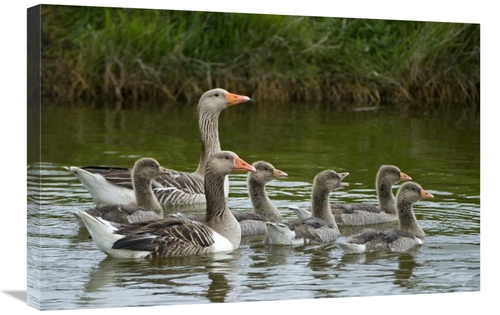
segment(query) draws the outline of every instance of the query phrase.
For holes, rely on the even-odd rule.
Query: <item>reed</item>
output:
[[[42,5],[42,87],[45,96],[73,99],[122,99],[195,100],[208,88],[221,87],[259,99],[364,103],[396,102],[435,103],[479,103],[479,24],[473,24],[308,17],[276,15],[134,9]]]

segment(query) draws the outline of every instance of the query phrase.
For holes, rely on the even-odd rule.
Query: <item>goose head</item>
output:
[[[238,156],[236,153],[229,151],[221,151],[211,155],[207,163],[207,172],[223,176],[231,173],[235,171],[250,171],[254,172],[256,171],[255,167],[246,162],[240,158]]]
[[[167,172],[167,169],[161,166],[156,160],[152,158],[146,157],[147,158],[142,158],[138,160],[134,163],[133,170],[133,176],[137,178],[143,178],[149,180],[151,180]]]
[[[382,178],[390,183],[391,185],[396,183],[400,181],[407,181],[412,179],[410,176],[404,173],[397,167],[393,165],[384,165],[380,167],[378,177]]]
[[[272,164],[264,161],[258,161],[251,164],[255,167],[256,171],[249,173],[249,178],[258,182],[265,184],[269,182],[274,179],[288,176],[288,174],[280,170],[275,168]]]
[[[249,96],[245,96],[232,93],[220,88],[215,88],[204,93],[199,100],[198,109],[200,112],[213,114],[218,113],[227,108],[250,100]]]
[[[332,170],[326,170],[317,174],[314,180],[314,186],[319,187],[323,187],[330,192],[339,187],[346,187],[350,185],[347,183],[343,183],[342,180],[350,174],[348,172],[338,173]]]
[[[425,190],[418,184],[414,182],[406,182],[401,185],[401,186],[398,191],[397,195],[397,199],[400,200],[405,200],[409,202],[414,203],[422,199],[433,198],[435,197],[429,192]]]

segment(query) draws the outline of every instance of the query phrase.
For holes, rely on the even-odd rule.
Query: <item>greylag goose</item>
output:
[[[254,167],[244,161],[231,151],[223,151],[213,154],[207,161],[204,184],[206,199],[206,215],[205,220],[201,222],[191,220],[181,214],[173,214],[162,220],[155,220],[117,226],[101,218],[93,216],[81,210],[76,210],[86,226],[94,242],[99,249],[110,256],[125,258],[147,258],[196,255],[231,251],[239,247],[241,240],[241,230],[239,224],[229,210],[224,193],[224,186],[225,176],[234,171],[255,171]]]
[[[379,203],[379,207],[370,204],[356,203],[343,204],[337,203],[331,205],[332,211],[338,224],[343,226],[352,225],[364,225],[391,222],[398,220],[395,198],[392,192],[392,187],[396,182],[411,180],[411,177],[401,171],[398,167],[391,165],[382,165],[378,171],[376,179],[376,185],[377,195]],[[294,211],[299,218],[303,219],[311,216],[310,212],[305,209],[296,207],[289,207],[289,209]]]
[[[274,222],[281,222],[282,218],[277,208],[268,197],[265,187],[267,183],[274,179],[288,176],[288,174],[276,168],[270,163],[263,161],[259,161],[252,164],[256,170],[255,172],[249,172],[247,179],[249,196],[252,204],[252,211],[230,211],[240,224],[242,236],[265,234],[267,230],[265,226],[267,221]],[[200,221],[204,219],[204,215],[195,214],[187,215],[188,218],[196,221]]]
[[[312,216],[303,220],[297,220],[285,223],[277,223],[267,222],[266,227],[267,233],[263,243],[282,245],[290,245],[299,244],[320,243],[334,241],[340,234],[339,230],[334,217],[331,211],[329,197],[330,192],[339,187],[349,185],[341,182],[349,173],[337,173],[332,170],[325,170],[316,175],[313,183],[312,194]]]
[[[85,211],[92,216],[100,217],[105,220],[118,223],[131,223],[152,220],[156,220],[163,219],[163,209],[155,197],[151,184],[152,180],[168,171],[163,167],[153,158],[141,158],[135,162],[132,171],[132,179],[133,189],[137,201],[137,205],[98,205],[94,208]]]
[[[201,97],[198,104],[198,120],[202,146],[202,150],[197,170],[192,173],[169,170],[167,174],[157,177],[153,183],[154,191],[159,202],[164,208],[170,205],[204,203],[205,199],[203,183],[206,163],[209,156],[221,150],[218,132],[218,120],[220,112],[227,108],[250,100],[250,97],[230,93],[223,89],[217,88],[205,92]],[[68,169],[73,172],[90,193],[96,204],[137,204],[136,198],[132,188],[130,169],[115,167],[80,167],[72,166]],[[225,188],[226,199],[229,191],[229,183],[226,177]]]
[[[399,222],[399,228],[395,229],[382,229],[366,228],[361,233],[348,237],[345,242],[339,244],[345,254],[351,254],[380,251],[395,252],[403,252],[412,248],[425,242],[425,233],[419,225],[412,208],[412,204],[424,198],[433,198],[432,194],[424,189],[418,184],[414,182],[406,182],[401,185],[398,191],[396,198],[397,207]]]
[[[242,236],[262,234],[266,233],[265,221],[276,222],[281,222],[282,218],[280,213],[277,208],[272,202],[268,196],[265,187],[267,183],[274,179],[288,176],[288,174],[276,168],[270,163],[263,161],[258,161],[252,164],[256,170],[255,172],[250,172],[247,177],[248,191],[252,206],[252,212],[233,211],[233,214],[239,222],[242,230]]]

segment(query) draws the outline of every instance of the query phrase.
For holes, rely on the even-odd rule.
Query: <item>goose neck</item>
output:
[[[205,224],[210,227],[215,231],[226,238],[237,247],[239,246],[241,239],[241,229],[239,224],[230,211],[227,204],[227,201],[224,194],[224,184],[225,176],[218,176],[211,173],[208,169],[205,175],[204,185],[206,200],[206,211]]]
[[[200,157],[198,168],[196,173],[203,177],[205,173],[206,165],[209,157],[213,154],[221,150],[218,131],[218,123],[219,113],[211,113],[199,112],[199,131],[201,139],[202,147],[202,151]]]
[[[412,208],[412,203],[406,200],[398,200],[397,205],[399,221],[399,228],[403,230],[407,231],[418,237],[423,239],[425,234],[419,225],[415,215]]]
[[[163,213],[163,208],[159,203],[153,191],[151,184],[151,180],[142,177],[134,176],[133,181],[133,186],[137,203],[137,206],[153,211],[161,216]]]
[[[396,205],[395,198],[392,191],[392,184],[380,177],[377,180],[377,193],[379,204],[380,210],[389,214],[396,214]]]
[[[269,198],[265,188],[265,184],[259,181],[252,178],[248,178],[248,184],[249,194],[253,208],[254,212],[263,216],[268,220],[272,222],[279,222],[282,220],[281,216],[279,212],[275,206]]]
[[[311,216],[314,217],[319,218],[325,221],[329,224],[333,224],[336,228],[337,226],[335,219],[331,211],[329,197],[329,192],[326,188],[321,188],[313,187]]]

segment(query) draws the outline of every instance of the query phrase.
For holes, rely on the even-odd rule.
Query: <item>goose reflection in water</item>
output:
[[[151,260],[139,259],[135,260],[115,258],[107,256],[90,272],[89,281],[84,285],[85,292],[90,294],[105,291],[109,288],[123,288],[127,290],[137,289],[139,293],[142,288],[148,288],[147,292],[153,288],[156,294],[160,295],[164,294],[175,295],[181,298],[189,298],[193,301],[199,301],[201,297],[209,302],[225,302],[229,294],[234,288],[228,280],[232,274],[237,274],[240,267],[235,261],[239,261],[241,255],[238,251],[230,253],[221,253],[210,256],[196,256],[176,257]],[[93,299],[90,295],[80,297],[84,301],[89,301]],[[183,267],[187,265],[192,266],[188,274]],[[194,282],[196,282],[197,291],[192,290]],[[123,295],[123,299],[127,299],[128,293]],[[161,304],[161,299],[158,299],[158,304]],[[165,304],[169,304],[171,301],[165,301]]]
[[[419,250],[415,248],[410,251],[402,253],[375,252],[352,255],[343,255],[338,266],[342,267],[346,265],[358,264],[367,265],[378,264],[387,266],[387,270],[393,270],[394,276],[392,283],[405,288],[412,288],[417,278],[414,274],[414,269],[421,266],[421,264],[417,263],[414,258],[415,253]],[[397,267],[393,265],[395,256],[397,261]]]

